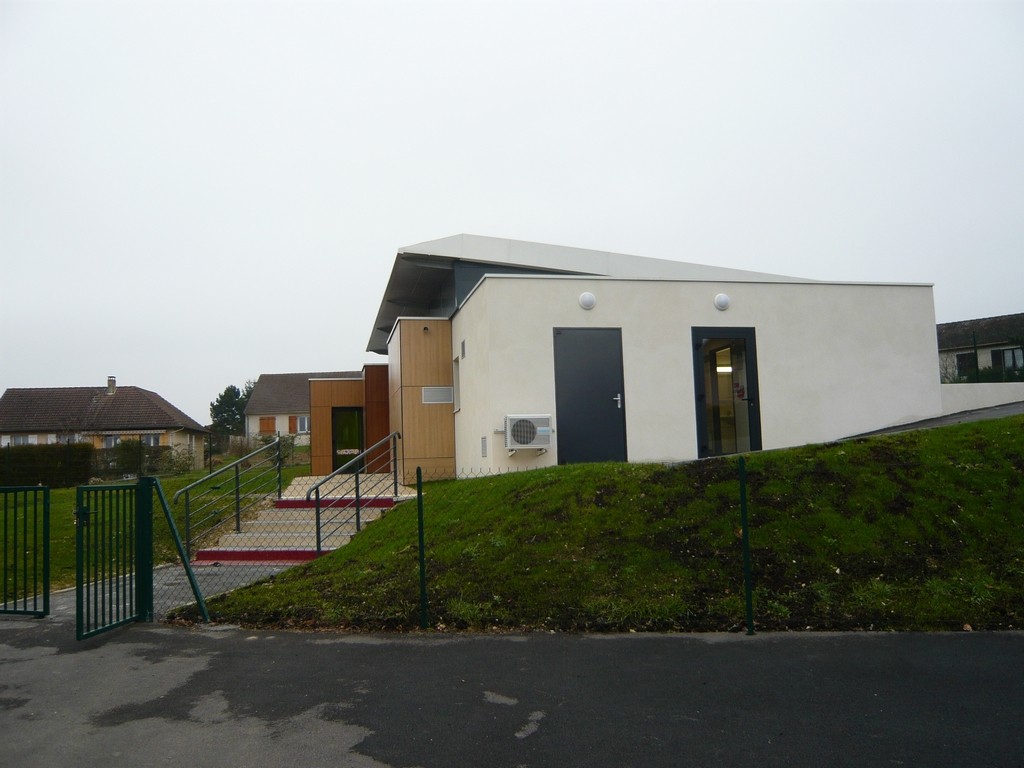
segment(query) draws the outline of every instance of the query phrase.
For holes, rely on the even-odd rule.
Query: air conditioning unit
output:
[[[504,432],[505,438],[505,448],[512,450],[523,448],[547,448],[551,442],[551,414],[537,414],[523,415],[506,415]]]

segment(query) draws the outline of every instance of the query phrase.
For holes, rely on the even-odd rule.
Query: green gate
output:
[[[0,488],[0,548],[2,552],[2,584],[0,588],[0,613],[45,616],[49,613],[50,534],[49,529],[50,495],[49,488],[40,486]]]
[[[131,622],[153,620],[153,489],[155,481],[151,478],[140,478],[138,482],[120,485],[82,486],[77,489],[76,520],[76,636],[81,640]]]

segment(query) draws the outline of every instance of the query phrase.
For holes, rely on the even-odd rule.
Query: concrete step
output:
[[[301,523],[311,526],[315,525],[316,513],[314,509],[292,508],[285,508],[281,509],[270,509],[262,511],[257,518],[242,524],[247,528],[252,525],[263,522],[292,522]],[[341,509],[321,509],[321,522],[329,521],[355,519],[355,508],[343,508]],[[362,522],[371,522],[380,518],[386,510],[379,508],[360,509],[359,517]]]
[[[216,546],[210,549],[233,550],[287,549],[296,548],[316,548],[316,537],[315,532],[274,532],[248,532],[228,534],[221,537]],[[325,535],[321,543],[324,548],[335,549],[348,543],[352,537],[344,533]]]

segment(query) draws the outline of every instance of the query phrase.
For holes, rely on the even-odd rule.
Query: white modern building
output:
[[[398,252],[367,349],[388,355],[390,429],[400,432],[406,468],[422,466],[425,472],[456,474],[597,460],[674,461],[831,440],[943,414],[931,285],[826,282],[604,252],[460,234],[403,248]]]

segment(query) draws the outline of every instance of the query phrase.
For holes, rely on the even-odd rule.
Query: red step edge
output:
[[[314,549],[209,549],[197,551],[193,557],[193,562],[201,564],[211,564],[217,562],[269,562],[273,561],[294,562],[306,562],[333,551],[325,549],[319,553]]]

